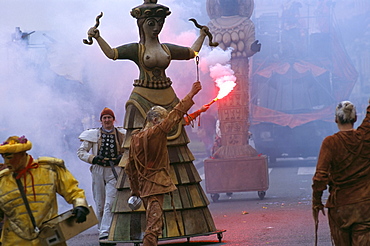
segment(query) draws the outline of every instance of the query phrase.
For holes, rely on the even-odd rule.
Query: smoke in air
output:
[[[204,72],[209,72],[210,76],[213,80],[215,84],[219,89],[219,91],[215,99],[221,99],[230,93],[236,85],[236,78],[229,62],[231,58],[231,53],[233,49],[231,48],[226,49],[225,51],[218,47],[210,50],[210,48],[201,50],[200,56],[204,56],[201,65],[201,70]]]

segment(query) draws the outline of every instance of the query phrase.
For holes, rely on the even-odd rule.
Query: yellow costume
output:
[[[42,157],[33,161],[32,156],[28,155],[26,170],[20,179],[25,188],[25,192],[33,215],[35,219],[37,227],[40,228],[42,223],[58,215],[58,210],[56,193],[60,194],[69,203],[74,205],[74,207],[80,206],[87,207],[84,191],[78,187],[78,182],[69,171],[65,168],[63,160],[54,158]],[[9,169],[5,169],[0,172],[0,216],[5,218],[1,239],[3,245],[12,245],[21,246],[40,245],[38,235],[35,231],[29,215],[23,201],[15,179],[16,174]]]

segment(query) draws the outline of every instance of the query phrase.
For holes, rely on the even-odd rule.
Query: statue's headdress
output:
[[[164,18],[171,14],[171,12],[168,7],[167,7],[163,5],[157,4],[157,0],[144,0],[143,4],[133,8],[131,11],[131,15],[135,18],[138,19],[142,18],[155,17],[162,17]]]
[[[0,145],[0,154],[11,153],[18,153],[26,151],[31,149],[32,147],[32,143],[24,136],[19,137],[17,136],[11,136],[13,137],[9,137],[6,141],[1,144]]]

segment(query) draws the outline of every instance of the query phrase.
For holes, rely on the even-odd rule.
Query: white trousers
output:
[[[92,176],[92,187],[93,195],[96,206],[96,214],[98,221],[99,238],[108,236],[111,223],[113,216],[112,210],[112,206],[116,196],[117,191],[116,188],[116,180],[110,166],[106,167],[100,166],[96,164],[93,164],[90,169]],[[115,166],[117,174],[119,174],[121,170],[121,167]]]

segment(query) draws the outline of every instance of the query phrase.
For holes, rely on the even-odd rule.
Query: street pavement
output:
[[[286,246],[309,246],[314,245],[314,225],[311,208],[311,181],[315,168],[315,160],[292,159],[294,160],[281,160],[269,165],[269,187],[263,200],[259,198],[257,192],[243,192],[233,193],[231,197],[226,194],[221,194],[218,202],[213,202],[209,194],[207,194],[210,201],[209,207],[215,223],[218,230],[224,230],[220,243],[217,234],[189,238],[189,243],[186,238],[172,240],[160,241],[159,245],[173,246],[198,245],[230,245],[253,246],[267,245]],[[93,246],[98,245],[98,236],[96,226],[67,241],[69,246]],[[331,246],[327,217],[320,215],[319,219],[318,246]],[[201,184],[206,192],[204,176],[203,158],[199,158],[194,162],[203,180]],[[133,243],[117,243],[117,246],[125,246],[134,245]],[[324,193],[324,200],[328,194]]]

